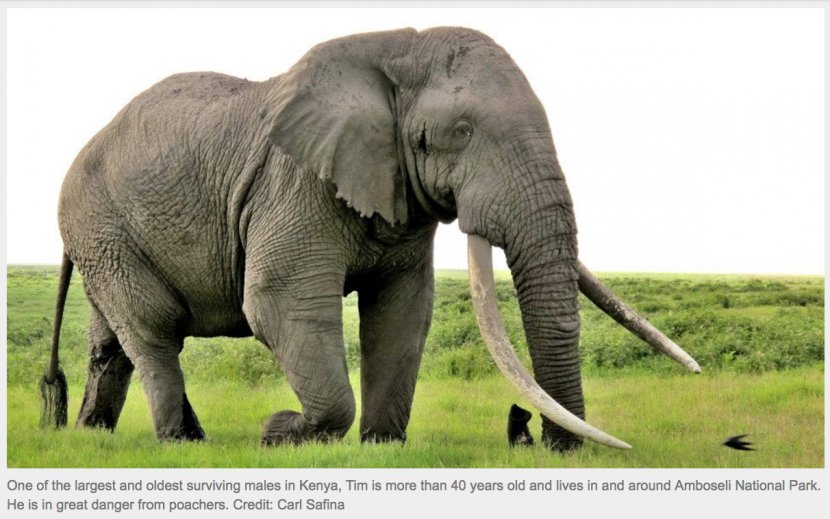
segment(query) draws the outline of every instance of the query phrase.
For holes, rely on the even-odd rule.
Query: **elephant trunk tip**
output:
[[[52,428],[59,429],[65,427],[67,423],[67,403],[68,399],[67,392],[67,381],[63,371],[58,368],[52,377],[45,375],[41,378],[40,385],[42,403],[42,407],[40,423],[40,428]]]

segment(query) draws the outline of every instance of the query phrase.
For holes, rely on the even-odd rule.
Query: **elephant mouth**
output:
[[[468,253],[471,293],[477,319],[482,336],[489,351],[501,373],[544,415],[556,424],[572,433],[610,447],[630,450],[630,445],[590,425],[564,408],[543,390],[520,361],[507,335],[498,309],[492,265],[492,247],[484,238],[470,234],[468,238]],[[701,368],[689,355],[617,298],[592,275],[583,265],[579,262],[579,285],[581,290],[604,311],[633,333],[692,371],[699,374]]]

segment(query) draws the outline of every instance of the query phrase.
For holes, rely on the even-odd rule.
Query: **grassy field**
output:
[[[515,401],[514,392],[501,378],[492,377],[478,381],[426,380],[419,382],[406,445],[360,445],[355,427],[339,444],[263,449],[258,444],[261,424],[272,411],[298,406],[286,385],[253,388],[236,383],[192,384],[187,392],[209,437],[207,442],[195,444],[157,443],[143,395],[136,385],[131,391],[116,433],[68,428],[59,432],[38,430],[39,398],[36,389],[17,386],[9,390],[8,464],[16,467],[522,467],[823,467],[823,373],[819,366],[766,374],[663,376],[646,374],[586,379],[585,390],[590,422],[633,444],[634,450],[620,451],[590,443],[577,453],[555,456],[539,445],[524,449],[508,449],[505,431],[507,409]],[[749,431],[757,452],[738,452],[719,445],[726,437]],[[70,416],[76,417],[83,386],[72,386]],[[536,412],[531,424],[538,439],[539,416]]]
[[[355,427],[341,444],[261,449],[258,444],[261,424],[272,411],[299,406],[267,350],[251,339],[189,339],[182,355],[190,397],[209,439],[199,444],[161,444],[155,441],[143,393],[135,380],[116,433],[82,430],[40,431],[37,427],[40,404],[37,383],[47,362],[57,276],[56,267],[10,267],[8,271],[7,403],[9,467],[274,467],[821,467],[824,462],[824,290],[822,277],[789,277],[609,274],[601,276],[615,291],[690,352],[704,368],[703,375],[693,376],[638,341],[586,301],[582,301],[582,352],[588,421],[633,445],[635,450],[622,452],[591,444],[570,455],[554,455],[539,446],[527,449],[507,449],[505,434],[507,408],[514,402],[523,404],[498,374],[479,337],[471,307],[465,272],[441,272],[437,274],[435,314],[426,350],[406,445],[360,445]],[[62,362],[70,383],[70,422],[77,414],[85,379],[86,345],[85,331],[88,311],[77,273],[70,291],[62,338]],[[528,358],[515,296],[508,276],[497,276],[499,299],[508,331],[524,358]],[[344,298],[344,333],[347,356],[357,394],[358,328],[356,296]],[[720,445],[725,437],[748,432],[758,448],[757,452],[735,452]],[[538,439],[538,413],[530,425]]]

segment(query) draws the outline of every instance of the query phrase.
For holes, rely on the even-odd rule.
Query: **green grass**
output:
[[[619,451],[588,442],[582,450],[568,455],[553,454],[543,447],[508,449],[505,432],[507,411],[516,395],[503,379],[494,377],[470,382],[458,380],[426,380],[419,383],[406,445],[361,445],[354,427],[343,442],[263,449],[258,444],[261,424],[274,410],[297,407],[292,393],[283,385],[253,388],[238,383],[192,384],[188,392],[209,439],[201,443],[160,443],[155,440],[145,400],[137,384],[132,388],[116,433],[70,428],[55,432],[37,430],[39,406],[37,392],[24,387],[10,387],[8,455],[9,467],[513,467],[822,467],[824,458],[823,377],[821,366],[760,375],[740,374],[654,376],[646,373],[615,378],[585,378],[585,389],[590,422],[633,445],[633,451]],[[756,452],[738,452],[720,445],[726,437],[747,432],[757,448]],[[70,416],[76,416],[83,388],[74,385],[71,392]],[[539,417],[534,413],[532,433],[539,438]]]
[[[38,430],[39,401],[37,383],[47,363],[57,280],[57,267],[10,267],[8,271],[7,373],[8,377],[8,464],[17,467],[76,466],[141,467],[353,466],[362,467],[815,467],[823,465],[824,281],[821,277],[647,274],[609,274],[600,276],[614,291],[690,352],[704,368],[704,375],[693,376],[640,342],[583,298],[581,351],[589,422],[634,445],[634,451],[622,452],[591,444],[577,453],[560,457],[538,447],[514,451],[505,446],[506,411],[517,394],[502,381],[478,334],[464,271],[437,272],[434,322],[427,342],[407,445],[359,445],[355,429],[339,444],[262,449],[258,443],[262,423],[271,412],[299,406],[269,352],[253,339],[187,339],[182,357],[190,397],[210,440],[199,444],[157,443],[142,392],[135,380],[116,434],[70,428],[58,432]],[[86,328],[89,311],[77,273],[69,291],[61,343],[61,361],[70,383],[70,420],[77,416],[86,372]],[[510,274],[497,272],[497,293],[507,329],[524,361],[528,355]],[[356,381],[359,362],[357,297],[353,294],[344,299],[344,335],[348,365]],[[719,445],[725,437],[749,431],[760,450],[752,453],[735,452]],[[538,439],[538,414],[534,431]]]

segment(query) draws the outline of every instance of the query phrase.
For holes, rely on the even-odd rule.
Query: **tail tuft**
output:
[[[40,425],[41,428],[53,428],[57,429],[65,427],[67,423],[67,383],[66,378],[62,370],[58,369],[56,375],[50,383],[46,374],[42,377],[40,383],[42,406]]]

